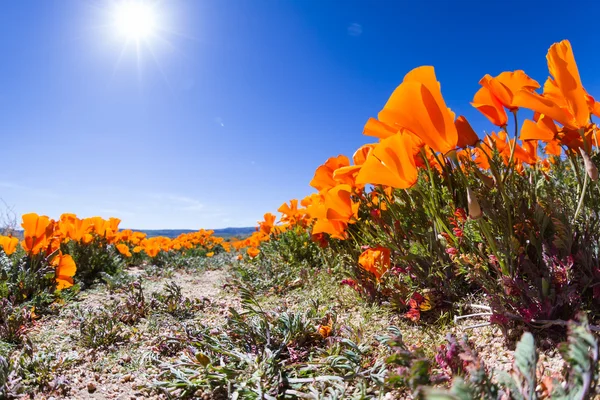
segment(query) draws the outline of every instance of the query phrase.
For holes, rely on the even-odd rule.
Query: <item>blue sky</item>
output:
[[[566,38],[571,41],[586,90],[600,97],[597,48],[598,28],[591,18],[600,11],[597,1],[474,1],[210,0],[147,1],[155,6],[160,30],[137,50],[114,33],[113,0],[22,0],[5,3],[0,17],[0,155],[4,167],[0,171],[0,197],[18,213],[35,212],[57,218],[62,212],[74,212],[81,216],[114,216],[122,219],[124,228],[213,228],[254,225],[264,212],[275,211],[283,201],[308,195],[314,169],[332,155],[351,155],[358,146],[371,141],[361,133],[367,118],[375,116],[407,71],[421,65],[434,65],[448,106],[469,119],[479,133],[493,128],[469,104],[483,74],[522,69],[542,84],[548,75],[545,58],[549,45]]]

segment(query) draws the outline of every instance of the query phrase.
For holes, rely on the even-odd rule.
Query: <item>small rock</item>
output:
[[[96,382],[100,381],[100,375],[97,373],[95,373],[94,376],[95,381],[98,381]]]
[[[132,375],[131,374],[127,374],[125,375],[121,378],[121,382],[123,383],[132,381],[133,379]]]
[[[89,382],[87,385],[87,389],[89,393],[94,393],[96,390],[96,386],[93,382]]]

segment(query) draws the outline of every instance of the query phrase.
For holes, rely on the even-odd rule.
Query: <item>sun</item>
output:
[[[128,41],[138,41],[146,40],[155,34],[157,27],[157,18],[155,10],[152,5],[142,1],[126,0],[115,6],[114,15],[114,23],[117,34]]]

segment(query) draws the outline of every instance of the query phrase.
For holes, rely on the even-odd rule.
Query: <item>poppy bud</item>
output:
[[[591,159],[588,153],[582,148],[580,148],[580,150],[582,157],[583,158],[586,171],[592,181],[597,181],[599,175],[598,170],[596,166]]]
[[[486,175],[477,168],[474,169],[474,170],[479,179],[483,182],[486,187],[490,188],[490,189],[494,187],[496,183],[495,179]]]
[[[476,196],[475,195],[469,187],[467,187],[467,198],[469,214],[469,217],[473,219],[478,219],[482,217],[482,212]]]

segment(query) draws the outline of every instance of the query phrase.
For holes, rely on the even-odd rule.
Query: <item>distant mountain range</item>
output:
[[[246,237],[252,234],[256,229],[255,227],[228,227],[230,228],[214,229],[214,236],[226,238],[235,237],[241,238]],[[166,229],[160,230],[138,230],[145,233],[146,233],[148,237],[165,236],[163,237],[175,238],[181,234],[186,233],[197,232],[197,230],[188,230]],[[131,230],[139,231],[135,229]]]
[[[240,238],[244,238],[251,235],[256,229],[255,227],[228,227],[230,228],[214,229],[214,236],[226,238],[224,239],[235,237]],[[197,232],[199,230],[179,229],[144,230],[132,229],[134,231],[140,231],[146,233],[148,237],[164,236],[170,238],[175,238],[183,233]],[[18,230],[14,232],[15,236],[21,239],[23,238],[23,230]]]

